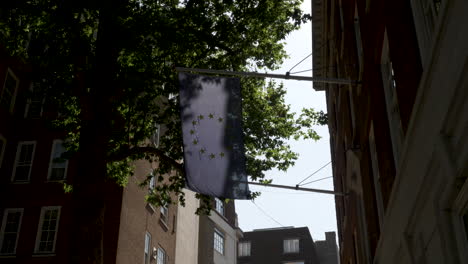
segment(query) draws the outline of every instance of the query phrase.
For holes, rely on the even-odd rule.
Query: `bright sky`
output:
[[[278,227],[285,226],[308,227],[314,240],[325,240],[324,232],[337,230],[336,222],[334,196],[332,195],[249,185],[252,191],[261,191],[262,195],[255,200],[256,207],[251,201],[236,200],[236,209],[238,216],[240,228],[244,231],[250,231],[254,229]],[[273,184],[278,184],[294,186],[330,161],[329,133],[327,126],[315,128],[318,133],[323,138],[318,141],[308,140],[295,141],[291,139],[290,143],[294,151],[298,152],[300,156],[295,165],[286,172],[271,171],[267,173],[267,177],[273,179]],[[317,92],[313,90],[311,81],[294,81],[288,80],[283,82],[287,91],[286,102],[291,105],[291,110],[298,113],[304,108],[312,108],[326,112],[325,92]],[[312,52],[311,22],[301,26],[300,30],[294,32],[286,39],[287,43],[286,49],[290,58],[285,61],[282,68],[275,73],[284,74]],[[309,188],[333,190],[333,182],[332,177],[324,180],[301,186]],[[330,164],[303,183],[333,175]],[[291,72],[312,69],[312,60],[310,56],[309,58],[294,68]],[[301,8],[307,13],[311,13],[311,1],[305,1]],[[311,71],[295,75],[312,76]]]

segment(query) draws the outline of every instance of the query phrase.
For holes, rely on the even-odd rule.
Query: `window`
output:
[[[0,232],[0,254],[15,254],[16,250],[17,242],[21,224],[23,209],[5,209],[3,216],[2,226]]]
[[[159,264],[165,264],[166,262],[166,254],[165,250],[160,247],[159,246],[157,250],[157,254],[156,263]]]
[[[287,239],[283,241],[283,252],[286,253],[298,253],[299,251],[299,239]]]
[[[144,257],[144,264],[148,264],[150,263],[151,255],[151,234],[147,232],[146,232],[145,236],[145,240]]]
[[[239,242],[238,249],[238,253],[239,257],[250,256],[251,254],[251,242]]]
[[[0,168],[2,167],[2,163],[4,154],[6,147],[6,140],[0,133]]]
[[[55,247],[59,220],[60,211],[60,207],[42,207],[38,231],[36,242],[35,253],[52,253],[55,251]]]
[[[15,164],[13,172],[13,180],[17,182],[25,182],[29,181],[32,164],[34,155],[35,147],[36,142],[20,142],[18,145],[16,156]]]
[[[155,178],[153,174],[154,173],[150,173],[150,177],[151,177],[149,184],[149,192],[152,193],[154,191],[155,187]]]
[[[167,205],[162,205],[160,208],[160,214],[161,220],[165,223],[167,223],[168,217],[168,205],[166,204]]]
[[[17,89],[19,82],[18,78],[15,75],[10,69],[8,69],[0,96],[0,106],[6,108],[9,112],[13,111],[16,94]]]
[[[224,234],[217,229],[215,227],[214,232],[214,249],[221,254],[224,254]]]
[[[224,216],[224,205],[223,201],[218,198],[215,198],[215,210],[219,213]]]
[[[39,83],[33,83],[30,87],[30,95],[27,101],[24,118],[39,118],[42,116],[44,101],[45,101],[44,92],[40,87]]]
[[[160,125],[158,124],[155,125],[155,129],[154,133],[151,138],[151,142],[155,148],[158,148],[159,147],[160,133]]]
[[[67,160],[62,158],[63,153],[67,152],[66,151],[62,140],[53,140],[51,155],[48,175],[48,179],[52,181],[57,181],[65,179],[68,165],[68,161]]]

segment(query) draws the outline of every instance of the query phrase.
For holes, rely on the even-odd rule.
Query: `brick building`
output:
[[[238,252],[238,264],[297,264],[320,264],[317,249],[307,227],[293,228],[295,227],[282,227],[278,228],[257,229],[250,232],[244,232],[244,237],[239,241]]]
[[[0,263],[73,263],[72,256],[76,249],[72,248],[73,232],[76,226],[73,216],[76,212],[72,194],[64,192],[64,183],[71,184],[76,176],[76,165],[73,159],[67,160],[56,160],[64,150],[62,143],[64,136],[62,131],[55,130],[43,119],[56,113],[48,108],[42,97],[33,93],[34,85],[29,81],[30,69],[20,62],[0,51],[0,210]],[[145,201],[145,195],[152,190],[138,186],[151,171],[150,163],[136,162],[136,172],[124,189],[113,182],[107,182],[102,191],[106,193],[106,204],[103,247],[104,251],[103,259],[105,263],[174,263],[176,239],[177,206],[171,205],[164,208],[153,207]]]
[[[346,193],[345,197],[336,197],[336,203],[341,263],[465,263],[468,258],[467,214],[468,166],[468,68],[468,40],[467,23],[468,2],[461,0],[436,1],[332,0],[312,0],[313,20],[313,60],[314,76],[342,78],[361,81],[359,85],[313,84],[316,90],[325,91],[328,109],[331,151],[335,190]]]
[[[239,240],[243,235],[242,230],[238,227],[237,216],[234,201],[230,201],[227,203],[215,197],[213,204],[213,209],[210,215],[201,215],[199,219],[199,242],[198,263],[227,264],[235,264],[237,255],[237,244]]]

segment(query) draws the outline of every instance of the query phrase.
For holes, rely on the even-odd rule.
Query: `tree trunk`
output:
[[[119,41],[114,41],[115,37],[119,36],[117,18],[121,13],[122,1],[106,1],[100,11],[98,37],[97,42],[95,71],[86,77],[85,87],[79,87],[85,90],[89,89],[87,97],[83,102],[87,102],[81,108],[80,148],[77,159],[78,172],[74,181],[73,197],[74,227],[71,263],[88,264],[104,264],[104,230],[106,210],[105,198],[106,194],[106,185],[116,183],[106,180],[108,145],[112,129],[111,122],[113,115],[111,98],[117,93],[118,87],[116,80],[118,69],[117,61],[119,48],[115,45]]]

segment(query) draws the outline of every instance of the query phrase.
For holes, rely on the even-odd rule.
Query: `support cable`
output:
[[[295,186],[300,186],[302,182],[303,182],[311,177],[327,166],[331,163],[331,161],[321,167],[317,170],[304,179]]]
[[[265,215],[270,218],[270,219],[278,224],[282,227],[284,227],[284,225],[283,225],[276,220],[271,216],[268,214],[261,208],[252,200],[251,200],[254,205]]]
[[[326,177],[315,180],[302,184],[300,185],[302,186],[312,183],[320,181],[331,178],[333,178],[333,176],[329,176],[327,177]]]

